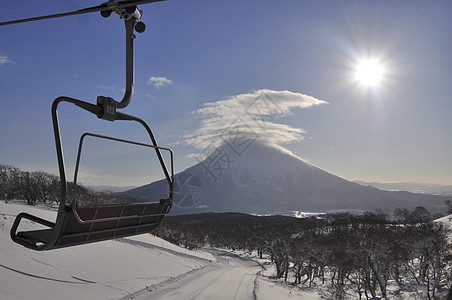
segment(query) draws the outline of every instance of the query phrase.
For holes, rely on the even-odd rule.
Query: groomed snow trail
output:
[[[184,299],[202,300],[206,299],[223,300],[248,300],[246,299],[259,300],[292,299],[315,300],[319,300],[322,298],[315,292],[303,292],[297,289],[290,289],[265,278],[261,273],[263,269],[259,263],[252,259],[235,254],[227,251],[215,249],[205,249],[217,259],[201,269],[185,274],[176,280],[171,281],[166,284],[157,285],[134,295],[131,299],[138,300],[177,300]]]
[[[235,254],[225,251],[214,249],[207,250],[216,257],[217,261],[179,280],[144,292],[134,299],[140,300],[149,299],[160,299],[164,300],[177,299],[217,299],[257,299],[258,281],[258,275],[262,269],[257,262],[252,260],[243,258]]]

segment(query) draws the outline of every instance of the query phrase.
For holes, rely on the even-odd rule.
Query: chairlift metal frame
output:
[[[126,87],[123,99],[119,102],[109,97],[99,96],[94,104],[68,97],[59,97],[54,100],[51,109],[53,127],[61,186],[61,198],[55,223],[49,221],[27,213],[20,213],[16,218],[11,229],[10,235],[13,241],[33,250],[47,250],[118,238],[152,231],[160,224],[163,218],[170,210],[172,205],[174,183],[173,154],[170,148],[159,147],[149,126],[142,119],[117,111],[128,106],[131,100],[134,89],[134,31],[141,33],[146,29],[144,23],[138,21],[142,15],[142,11],[138,9],[136,5],[164,1],[161,0],[124,1],[111,0],[98,6],[71,12],[4,22],[0,23],[0,26],[49,19],[94,12],[100,12],[103,17],[109,17],[113,12],[125,21],[126,37]],[[67,204],[68,194],[67,180],[58,115],[58,107],[61,102],[70,103],[102,119],[109,121],[133,121],[142,125],[150,138],[151,143],[147,144],[89,133],[82,134],[81,141],[86,135],[154,148],[169,187],[169,197],[156,202],[152,202],[81,207],[77,205],[75,194],[72,203]],[[23,218],[48,227],[48,229],[16,232]],[[168,169],[160,150],[170,151],[170,168]],[[74,185],[76,182],[81,149],[81,143],[78,150],[77,166],[74,177]]]

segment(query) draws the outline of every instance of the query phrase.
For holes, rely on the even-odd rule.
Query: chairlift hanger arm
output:
[[[117,9],[124,9],[128,7],[131,7],[143,4],[165,1],[166,0],[143,0],[139,1],[112,1],[106,2],[100,5],[75,11],[48,15],[8,21],[4,22],[0,22],[0,26],[3,26],[36,21],[64,17],[78,15],[88,13],[107,11],[111,11]]]
[[[117,109],[121,109],[127,107],[132,98],[134,90],[134,41],[135,37],[134,30],[140,33],[144,32],[146,26],[141,22],[137,22],[141,17],[142,11],[138,10],[137,5],[145,4],[164,1],[165,0],[129,0],[121,1],[111,0],[100,5],[71,12],[55,14],[37,17],[23,19],[4,22],[0,23],[1,26],[35,21],[69,16],[95,12],[100,12],[103,17],[108,17],[113,13],[119,16],[125,22],[126,36],[126,85],[124,97],[120,102],[108,97],[99,96],[97,102],[102,111],[98,114],[99,118],[111,121],[114,121]]]

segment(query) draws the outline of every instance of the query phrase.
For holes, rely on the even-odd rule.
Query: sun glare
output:
[[[356,68],[355,79],[361,84],[367,86],[377,86],[381,82],[383,78],[385,73],[385,69],[383,65],[377,60],[373,59],[367,59],[359,62]]]

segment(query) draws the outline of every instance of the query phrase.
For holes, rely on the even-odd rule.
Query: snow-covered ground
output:
[[[117,299],[131,294],[148,286],[168,280],[190,271],[202,268],[215,260],[211,254],[203,252],[191,252],[166,242],[149,234],[113,241],[109,241],[63,249],[40,252],[28,249],[11,241],[9,231],[16,215],[20,212],[25,211],[50,220],[55,219],[55,211],[39,209],[16,204],[5,204],[2,200],[0,207],[0,299]],[[23,220],[25,224],[19,229],[26,229],[33,226],[32,222]]]
[[[0,201],[0,299],[183,299],[321,299],[315,291],[310,293],[296,289],[290,289],[269,280],[265,276],[264,261],[258,261],[250,257],[241,256],[224,250],[210,249],[203,251],[191,251],[181,248],[148,234],[128,238],[42,252],[34,251],[12,242],[9,235],[10,228],[17,214],[24,211],[49,220],[55,220],[56,212],[50,209],[32,207]],[[34,229],[36,225],[24,219],[20,230]]]
[[[5,203],[0,200],[0,299],[124,299],[217,299],[305,299],[309,300],[329,298],[326,286],[300,289],[298,286],[267,279],[275,273],[274,266],[268,259],[259,259],[254,255],[217,249],[205,249],[201,251],[192,251],[176,246],[149,234],[140,235],[128,238],[42,252],[34,251],[12,242],[9,235],[10,228],[17,214],[24,211],[49,220],[55,220],[56,211],[46,207],[37,208],[14,203]],[[24,219],[19,229],[24,230],[35,228],[36,224]],[[452,215],[436,221],[452,224]],[[408,294],[404,299],[417,298],[415,294]]]
[[[136,296],[136,300],[155,299],[175,300],[182,299],[262,299],[266,300],[287,299],[321,300],[321,298],[315,290],[308,292],[293,286],[281,284],[268,279],[266,275],[267,271],[270,271],[269,275],[273,275],[273,267],[268,270],[263,266],[268,264],[269,260],[259,260],[243,253],[217,249],[204,249],[216,257],[216,262],[209,265],[202,269],[171,283],[144,291]]]

